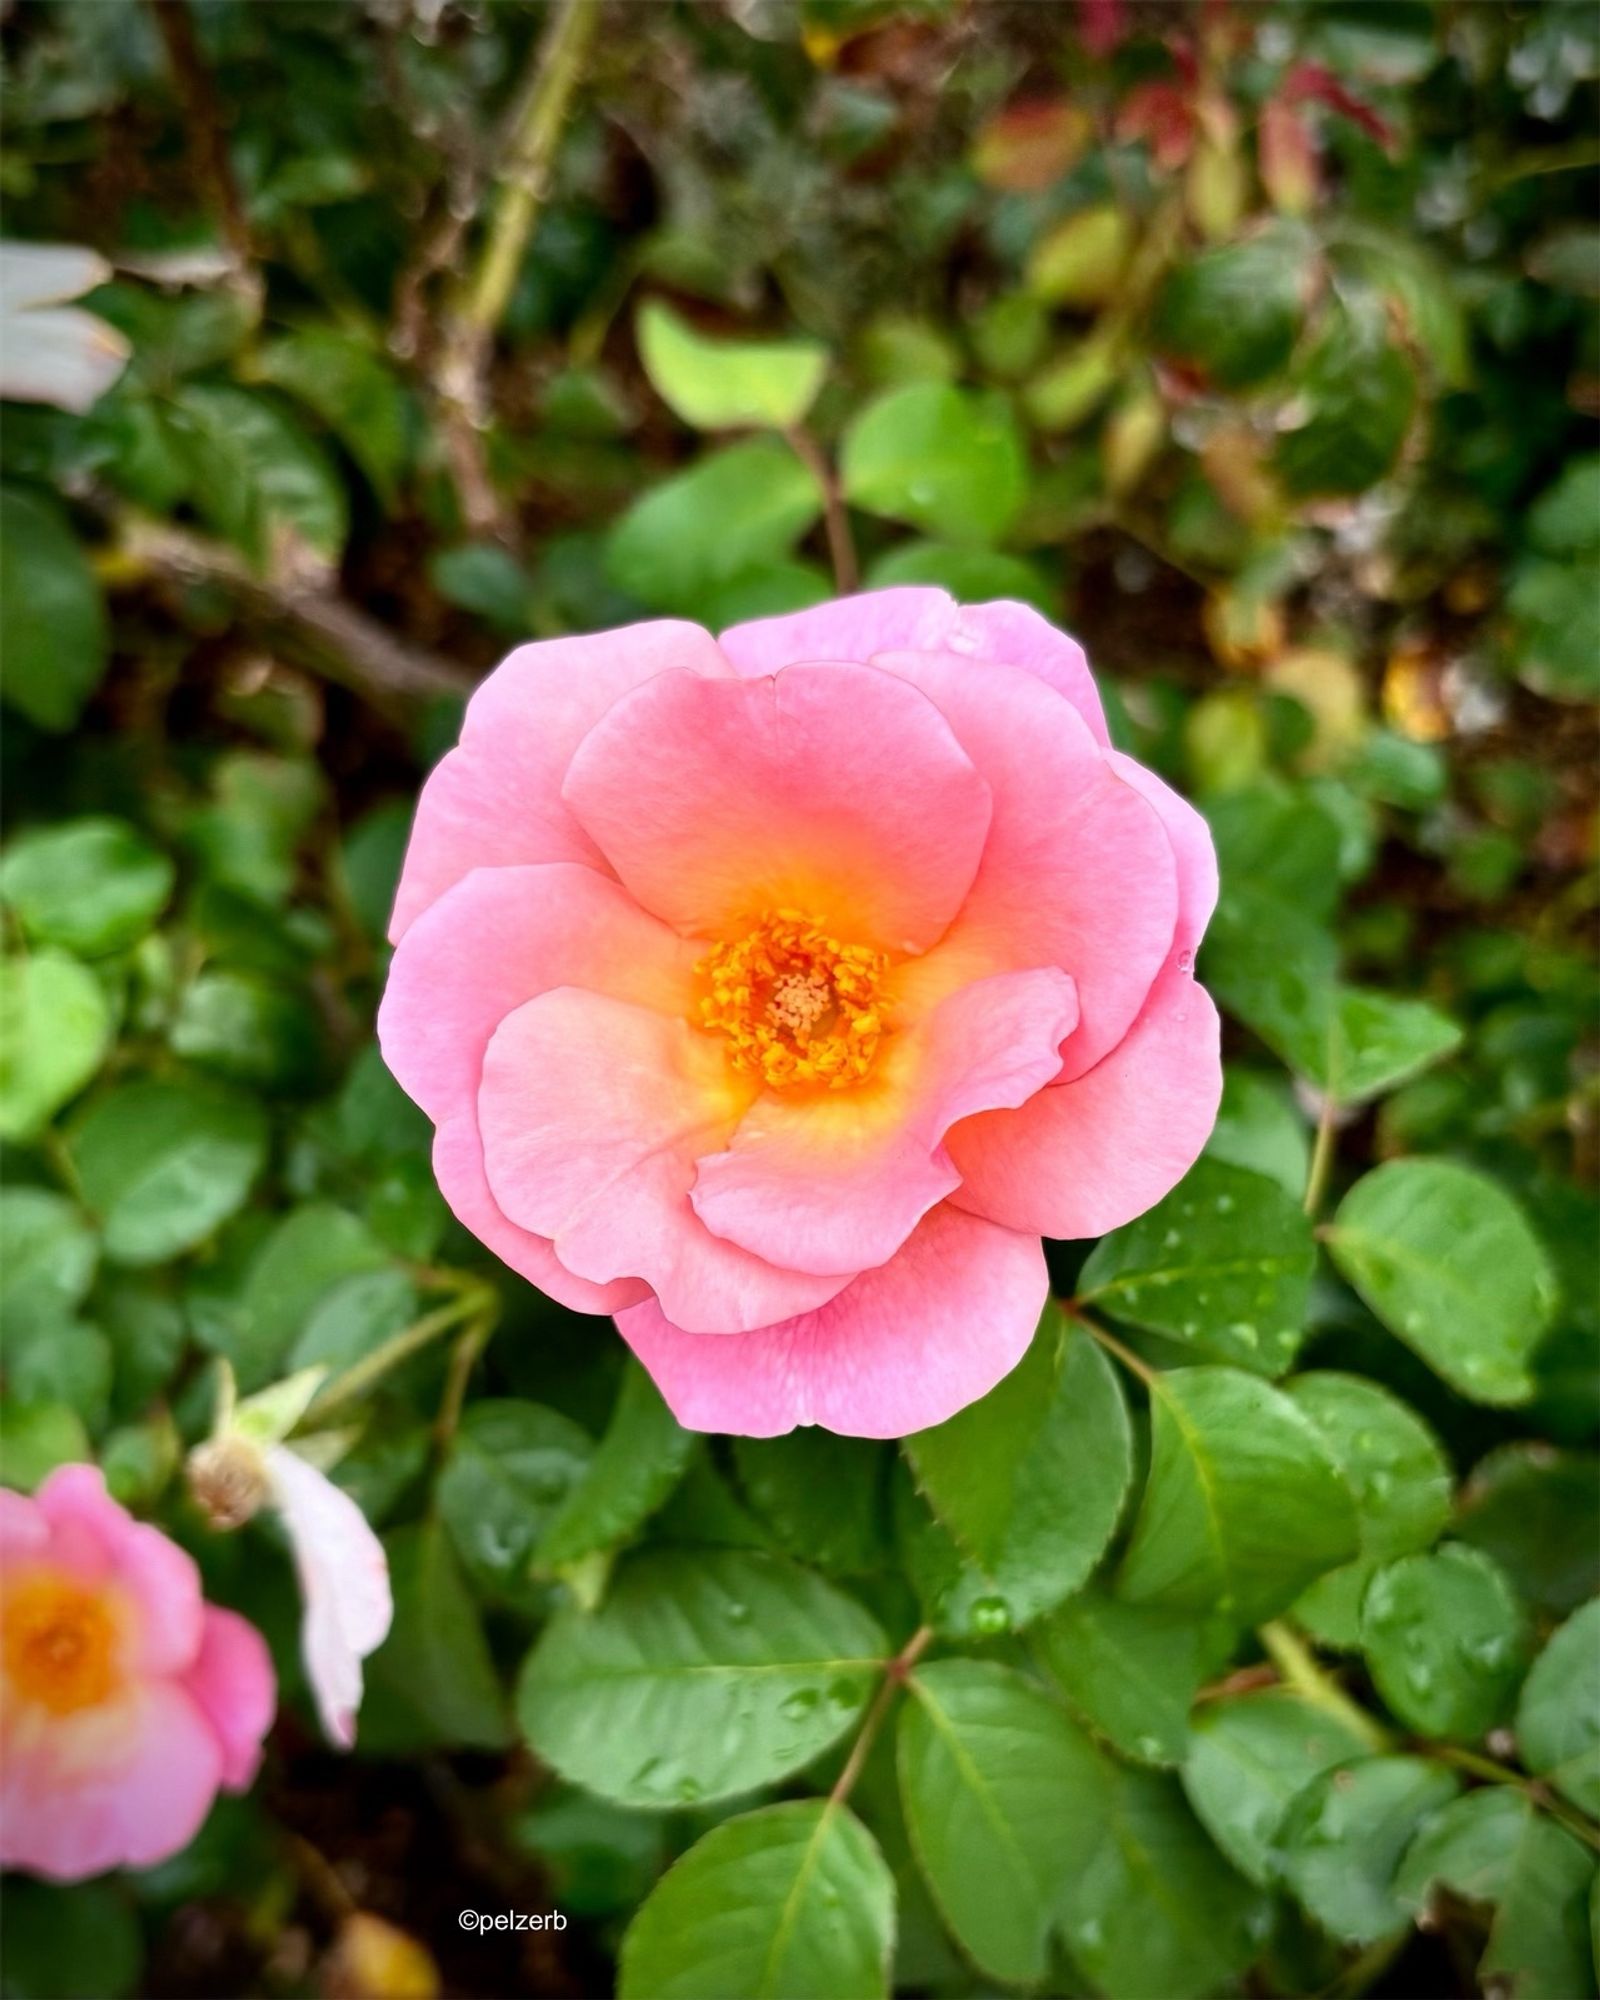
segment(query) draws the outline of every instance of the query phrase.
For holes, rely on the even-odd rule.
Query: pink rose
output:
[[[378,1029],[392,1071],[436,1123],[435,1172],[454,1213],[504,1260],[563,1303],[615,1318],[684,1425],[764,1436],[810,1422],[852,1435],[895,1436],[937,1423],[988,1390],[1024,1353],[1048,1290],[1040,1238],[1093,1236],[1142,1212],[1183,1176],[1211,1130],[1220,1091],[1217,1013],[1192,976],[1193,955],[1216,895],[1215,855],[1202,819],[1155,777],[1112,748],[1081,648],[1021,604],[959,608],[942,591],[903,587],[709,635],[677,621],[521,647],[473,695],[461,739],[425,784],[396,901],[394,961]]]
[[[157,1529],[135,1522],[108,1494],[98,1468],[77,1463],[56,1469],[32,1498],[0,1490],[0,1862],[60,1881],[79,1880],[118,1866],[150,1866],[185,1847],[203,1824],[218,1790],[242,1791],[252,1781],[275,1706],[275,1679],[266,1646],[255,1628],[234,1613],[205,1604],[193,1560]]]

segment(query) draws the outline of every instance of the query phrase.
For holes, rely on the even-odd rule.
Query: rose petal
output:
[[[130,1667],[141,1673],[174,1673],[186,1670],[198,1654],[202,1633],[202,1599],[198,1569],[190,1556],[156,1529],[137,1522],[108,1494],[98,1466],[71,1464],[56,1468],[41,1485],[34,1498],[50,1532],[49,1561],[92,1583],[112,1577],[135,1608]]]
[[[937,1424],[992,1388],[1025,1354],[1048,1293],[1047,1273],[1039,1240],[987,1224],[945,1204],[932,1211],[889,1264],[863,1274],[828,1304],[780,1325],[723,1339],[689,1333],[670,1323],[654,1300],[617,1315],[617,1326],[656,1382],[678,1421],[688,1428],[754,1436],[778,1436],[801,1424],[817,1424],[845,1435],[894,1438]]]
[[[562,783],[575,746],[618,697],[672,668],[696,675],[727,676],[732,672],[710,635],[699,627],[678,621],[658,621],[600,634],[541,642],[516,649],[477,689],[468,704],[460,744],[433,770],[422,791],[400,880],[389,937],[396,943],[419,914],[474,868],[552,861],[576,861],[608,873],[597,848],[561,799]]]
[[[823,1094],[765,1093],[742,1120],[727,1151],[702,1158],[691,1200],[712,1231],[773,1262],[808,1272],[865,1271],[883,1264],[902,1246],[920,1219],[960,1181],[942,1141],[952,1124],[981,1108],[1022,1103],[1058,1072],[1058,1046],[1075,1024],[1077,1007],[1071,978],[1053,968],[999,975],[955,993],[882,1051],[879,1074],[857,1090]]]
[[[853,940],[893,950],[922,951],[940,935],[958,911],[976,872],[990,818],[989,790],[934,705],[896,676],[853,665],[803,665],[757,681],[711,681],[684,674],[663,676],[617,703],[573,755],[563,795],[623,881],[645,906],[691,936],[733,935],[764,911],[792,906],[815,916]]]
[[[644,1278],[679,1324],[722,1333],[763,1325],[818,1304],[847,1282],[847,1275],[823,1279],[777,1268],[709,1232],[688,1202],[698,1157],[721,1148],[750,1101],[751,1091],[731,1070],[717,1041],[680,1021],[604,996],[565,989],[530,1000],[503,1022],[489,1043],[478,1105],[489,1190],[510,1221],[552,1241],[563,1266],[599,1284],[622,1276]]]
[[[324,1731],[339,1748],[352,1746],[363,1689],[362,1661],[386,1638],[394,1614],[387,1559],[378,1538],[355,1500],[286,1445],[269,1447],[266,1457],[273,1493],[289,1539],[303,1595],[302,1656]]]
[[[1176,956],[1160,977],[1138,1022],[1118,1047],[1086,1075],[1040,1092],[1019,1109],[984,1113],[955,1127],[946,1143],[964,1181],[954,1201],[1007,1226],[1065,1240],[1099,1235],[1142,1214],[1173,1187],[1198,1157],[1214,1125],[1221,1092],[1220,1021],[1212,1001]]]
[[[960,916],[938,946],[904,976],[908,992],[919,1005],[996,971],[1053,963],[1076,981],[1081,1020],[1063,1050],[1067,1076],[1090,1067],[1119,1042],[1135,1020],[1172,945],[1178,910],[1177,869],[1170,840],[1157,807],[1121,776],[1076,711],[1039,679],[1020,668],[991,664],[979,671],[950,653],[882,655],[880,665],[914,682],[936,703],[991,786],[995,812],[979,873]]]
[[[221,1784],[234,1792],[248,1788],[260,1764],[262,1739],[273,1721],[276,1704],[276,1679],[266,1643],[255,1627],[231,1611],[207,1604],[204,1610],[201,1646],[196,1659],[183,1681],[209,1721],[221,1748]]]

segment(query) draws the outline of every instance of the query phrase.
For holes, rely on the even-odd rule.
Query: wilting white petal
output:
[[[8,313],[31,307],[55,305],[75,298],[112,277],[111,266],[96,252],[82,245],[0,240],[0,311]]]
[[[387,1636],[393,1611],[387,1561],[379,1540],[356,1502],[289,1447],[275,1444],[266,1451],[268,1474],[290,1541],[304,1599],[301,1652],[325,1732],[342,1749],[353,1745],[363,1685],[362,1662]]]
[[[78,308],[57,306],[0,315],[0,398],[48,404],[79,414],[90,408],[122,372],[131,349],[122,334],[94,316]]]

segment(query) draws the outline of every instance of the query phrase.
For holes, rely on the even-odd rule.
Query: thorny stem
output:
[[[847,595],[858,589],[860,580],[859,566],[838,476],[827,456],[807,429],[799,424],[785,430],[786,440],[817,481],[824,497],[824,525],[838,594]]]
[[[149,0],[183,109],[196,176],[208,187],[237,275],[259,292],[259,281],[253,271],[253,248],[248,219],[232,167],[219,99],[199,46],[188,0]]]
[[[912,1635],[900,1652],[886,1663],[882,1680],[845,1764],[829,1795],[829,1805],[844,1804],[860,1776],[881,1727],[898,1694],[909,1678],[913,1668],[935,1636],[932,1626],[923,1625]]]
[[[488,416],[487,368],[493,337],[505,312],[545,200],[559,139],[599,18],[599,0],[559,0],[510,111],[500,162],[494,173],[494,208],[481,256],[447,312],[435,383],[455,480],[470,527],[510,540],[509,527],[489,476],[481,435]]]

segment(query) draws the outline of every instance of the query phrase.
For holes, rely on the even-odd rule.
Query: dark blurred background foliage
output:
[[[1,433],[5,995],[0,1017],[5,1480],[28,1488],[61,1459],[98,1456],[118,1494],[189,1541],[209,1584],[270,1632],[288,1699],[263,1782],[162,1869],[70,1890],[7,1883],[4,1986],[11,1995],[595,1993],[656,1874],[728,1809],[636,1810],[626,1778],[580,1790],[517,1740],[507,1693],[531,1635],[559,1601],[596,1602],[621,1542],[787,1550],[908,1632],[921,1612],[962,1652],[1050,1673],[1114,1759],[1116,1838],[1018,1962],[920,1882],[885,1758],[870,1759],[854,1800],[900,1884],[896,1984],[954,1997],[1001,1979],[1128,2000],[1222,1992],[1576,1995],[1594,1990],[1584,1933],[1597,1787],[1559,1778],[1505,1734],[1525,1659],[1597,1586],[1595,698],[1600,692],[1600,15],[1592,5],[771,0],[534,5],[433,0],[20,0],[3,11],[6,235],[93,245],[115,270],[83,303],[130,342],[126,372],[86,415],[9,402]],[[420,774],[450,740],[472,680],[514,642],[670,612],[716,626],[818,601],[860,580],[1026,599],[1085,640],[1126,745],[1205,805],[1223,857],[1225,899],[1201,966],[1229,1016],[1229,1088],[1208,1171],[1243,1175],[1253,1251],[1383,1160],[1446,1154],[1468,1177],[1439,1252],[1489,1242],[1472,1298],[1406,1317],[1343,1208],[1285,1354],[1254,1359],[1213,1315],[1116,1303],[1116,1274],[1147,1270],[1136,1232],[1054,1253],[1061,1294],[1097,1295],[1144,1366],[1196,1359],[1279,1375],[1304,1339],[1308,1410],[1360,1375],[1377,1407],[1323,1413],[1374,1552],[1413,1561],[1422,1625],[1461,1623],[1441,1713],[1348,1574],[1322,1577],[1265,1646],[1182,1605],[1136,1631],[1082,1564],[1027,1608],[952,1580],[963,1500],[932,1445],[898,1473],[894,1449],[809,1435],[770,1446],[687,1440],[623,1371],[621,1343],[514,1282],[452,1224],[431,1182],[426,1125],[385,1075],[371,1038],[388,903]],[[386,1534],[400,1603],[349,1765],[321,1750],[300,1699],[291,1575],[270,1530],[210,1535],[183,1491],[181,1455],[209,1423],[216,1355],[253,1391],[302,1365],[373,1366],[337,1471]],[[1347,1730],[1388,1709],[1386,1790],[1288,1802],[1348,1747],[1228,1742],[1238,1698],[1283,1678]],[[1428,1859],[1393,1870],[1458,1778],[1493,1803]],[[1600,1722],[1573,1646],[1544,1687],[1589,1756]],[[467,1937],[460,1907],[566,1911],[566,1932]],[[1118,1704],[1141,1660],[1163,1684],[1147,1718]],[[711,1990],[641,1961],[636,1994]],[[1385,1480],[1425,1518],[1385,1526]],[[1267,1760],[1265,1804],[1228,1756]]]

